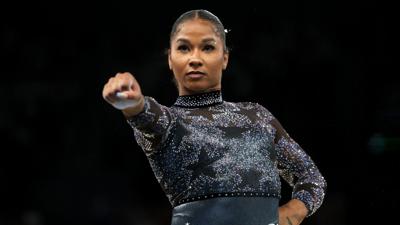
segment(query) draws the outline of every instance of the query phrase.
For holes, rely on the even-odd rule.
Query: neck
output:
[[[183,88],[179,88],[179,96],[194,95],[198,94],[211,92],[216,91],[221,91],[221,87],[219,86],[215,87],[213,87],[205,89],[199,90],[191,90]]]
[[[220,90],[210,90],[207,92],[202,92],[194,94],[182,95],[179,96],[173,106],[189,108],[202,107],[215,105],[222,104],[223,102],[222,95]]]

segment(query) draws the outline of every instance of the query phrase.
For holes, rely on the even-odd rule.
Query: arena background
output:
[[[1,104],[0,117],[1,138],[0,165],[0,225],[169,225],[171,207],[154,177],[145,156],[134,140],[132,131],[121,114],[102,99],[101,90],[108,78],[118,72],[128,71],[136,76],[145,95],[152,96],[165,105],[172,105],[177,95],[167,63],[165,51],[168,47],[169,32],[177,16],[190,9],[203,8],[215,13],[228,29],[227,42],[231,50],[229,66],[223,77],[223,96],[226,101],[251,101],[261,103],[274,114],[289,133],[312,157],[328,182],[328,190],[324,204],[313,216],[303,222],[307,225],[333,225],[378,224],[398,221],[398,185],[398,161],[400,149],[400,91],[398,79],[397,47],[399,39],[394,36],[398,29],[397,12],[394,6],[381,1],[294,1],[252,2],[171,3],[146,2],[147,6],[139,6],[137,1],[84,3],[62,2],[7,2],[0,9]],[[284,185],[282,202],[290,197],[290,188]]]

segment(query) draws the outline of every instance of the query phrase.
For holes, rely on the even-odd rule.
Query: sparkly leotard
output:
[[[276,118],[264,107],[256,103],[246,102],[235,103],[223,101],[221,91],[211,92],[193,95],[179,96],[173,106],[167,107],[156,102],[153,98],[146,96],[144,110],[128,120],[134,131],[136,140],[145,153],[156,177],[174,209],[174,212],[188,204],[204,203],[213,201],[212,205],[218,204],[216,199],[226,199],[222,201],[241,202],[234,199],[280,199],[280,174],[293,188],[292,197],[300,200],[305,203],[310,215],[318,209],[322,202],[325,194],[326,184],[325,180],[312,160],[305,152],[288,134],[282,127]]]

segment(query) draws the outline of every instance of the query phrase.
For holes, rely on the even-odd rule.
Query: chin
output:
[[[205,84],[201,82],[197,82],[199,83],[193,83],[189,85],[188,85],[184,88],[189,92],[195,93],[199,93],[206,92],[212,89],[212,90],[216,89],[214,85]]]

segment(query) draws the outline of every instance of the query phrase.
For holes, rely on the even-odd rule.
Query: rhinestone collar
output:
[[[222,94],[220,90],[215,91],[190,95],[185,95],[179,96],[174,104],[174,106],[180,107],[191,108],[202,107],[214,105],[221,104],[223,103]]]

